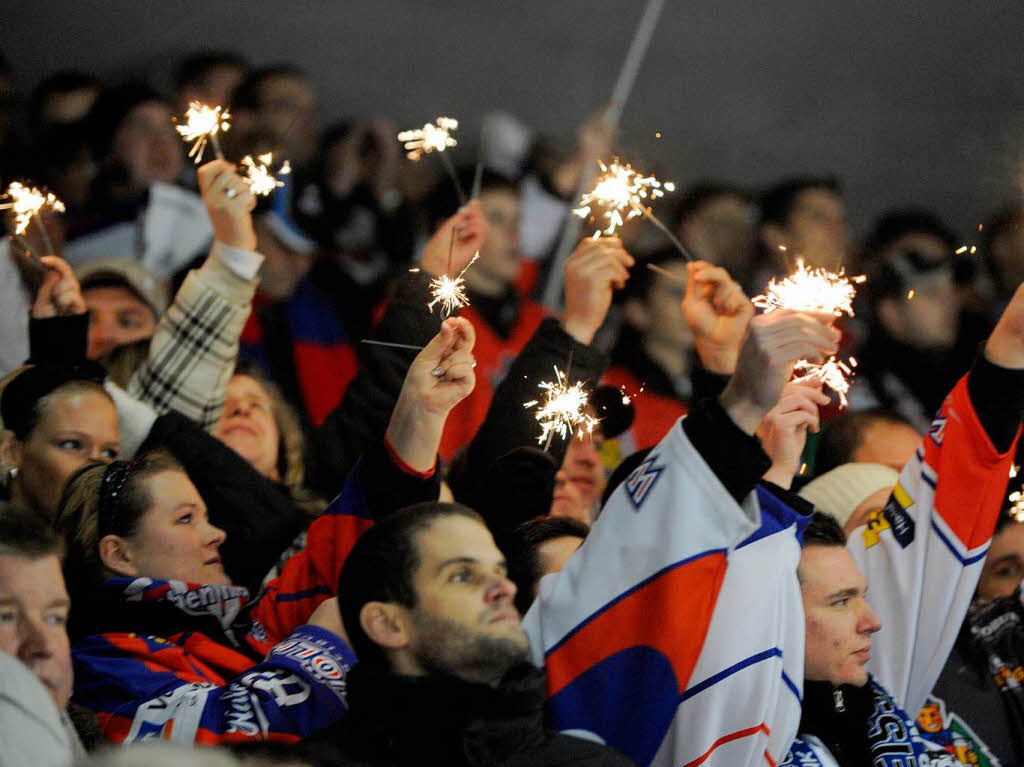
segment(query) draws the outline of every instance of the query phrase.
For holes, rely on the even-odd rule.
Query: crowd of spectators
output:
[[[142,81],[60,70],[15,99],[9,63],[0,56],[0,182],[21,181],[52,190],[66,210],[43,209],[22,233],[7,209],[0,273],[0,765],[679,765],[1007,765],[1024,763],[1024,520],[1018,439],[1024,407],[1024,206],[1016,200],[982,224],[949,221],[913,203],[882,213],[858,242],[836,177],[792,175],[759,190],[738,179],[693,179],[658,205],[692,262],[639,217],[608,238],[582,235],[564,264],[554,257],[587,163],[615,156],[618,138],[597,113],[579,126],[573,146],[559,146],[505,112],[483,115],[478,164],[455,169],[469,202],[431,156],[407,161],[390,120],[376,115],[323,126],[312,80],[291,65],[256,66],[234,52],[209,51],[179,61],[168,92]],[[853,316],[791,311],[757,313],[750,299],[799,262],[860,276]],[[586,388],[595,428],[545,440],[530,404],[557,374]],[[194,100],[231,109],[220,156],[193,163],[174,123]],[[254,196],[238,163],[266,151],[292,168],[270,196]],[[794,376],[795,362],[853,359],[848,406],[814,376]],[[431,279],[464,272],[468,306],[449,318],[431,304]],[[541,301],[550,279],[565,285],[556,306]]]

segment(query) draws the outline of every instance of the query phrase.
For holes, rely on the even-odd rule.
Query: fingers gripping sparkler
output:
[[[782,309],[831,313],[838,318],[844,315],[853,316],[852,302],[856,294],[856,285],[865,282],[864,274],[849,278],[842,269],[837,273],[821,268],[809,269],[802,259],[797,259],[797,271],[782,280],[771,279],[764,294],[754,297],[751,302],[766,313]],[[848,404],[847,395],[857,362],[852,356],[847,363],[833,356],[823,363],[817,364],[804,359],[797,362],[793,369],[818,379],[838,395],[841,408]]]

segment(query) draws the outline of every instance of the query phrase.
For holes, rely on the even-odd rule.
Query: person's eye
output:
[[[455,583],[466,583],[471,582],[473,575],[472,570],[468,568],[461,568],[453,572],[448,581]]]
[[[57,444],[60,449],[71,451],[80,451],[83,446],[81,440],[75,439],[70,439],[60,440]]]
[[[995,575],[1002,578],[1020,578],[1020,567],[1016,565],[1011,564],[1009,565],[1004,565],[996,568]]]
[[[136,330],[142,328],[142,323],[141,319],[133,315],[127,315],[120,318],[119,324],[123,330]]]
[[[119,448],[107,448],[102,451],[101,455],[104,460],[111,461],[116,460],[119,455]]]
[[[193,514],[191,512],[180,515],[176,521],[177,524],[191,524],[193,520]]]
[[[845,598],[834,601],[831,606],[838,607],[846,607],[850,600],[849,598]]]
[[[12,623],[16,620],[17,614],[15,609],[11,608],[6,608],[4,609],[0,609],[0,624],[7,624]]]
[[[51,613],[45,616],[46,622],[52,625],[63,626],[67,624],[67,615],[63,612],[59,612],[57,613]]]

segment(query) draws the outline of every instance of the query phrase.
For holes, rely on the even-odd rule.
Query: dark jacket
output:
[[[546,730],[543,723],[546,682],[545,672],[525,663],[512,669],[498,688],[442,676],[406,677],[376,671],[361,665],[354,667],[348,676],[348,702],[351,714],[345,720],[312,736],[312,744],[321,765],[334,767],[423,765],[519,767],[553,765],[624,766],[632,762],[605,746]]]

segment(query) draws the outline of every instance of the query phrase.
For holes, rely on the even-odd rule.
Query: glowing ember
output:
[[[230,129],[230,114],[227,109],[218,106],[214,107],[207,106],[197,101],[193,101],[186,112],[184,123],[176,125],[176,129],[185,141],[194,142],[188,156],[195,158],[196,165],[200,163],[207,141],[213,143],[219,157],[216,140],[216,134]]]
[[[843,268],[837,273],[821,268],[809,269],[802,259],[797,259],[797,269],[795,273],[781,280],[771,279],[765,293],[752,299],[753,303],[767,313],[780,309],[791,309],[799,311],[814,311],[831,313],[838,317],[844,314],[853,315],[852,302],[856,292],[854,285],[865,281],[865,276],[847,277]]]
[[[802,259],[797,259],[797,271],[782,280],[771,280],[764,294],[755,297],[752,302],[766,313],[782,309],[831,313],[838,318],[845,314],[853,317],[852,303],[856,293],[855,285],[866,281],[863,275],[848,278],[842,268],[838,273],[821,268],[808,269]],[[848,403],[846,396],[850,388],[849,379],[857,362],[851,357],[848,364],[834,356],[822,364],[817,364],[804,360],[798,361],[793,369],[819,379],[839,396],[840,407],[846,407]]]
[[[595,232],[595,238],[603,234],[610,236],[627,221],[645,214],[644,201],[656,199],[663,196],[665,191],[675,191],[673,182],[661,182],[653,176],[643,176],[628,164],[621,165],[616,157],[608,166],[599,161],[602,172],[592,190],[581,197],[580,206],[573,210],[574,214],[584,219],[590,216],[595,206],[603,210],[602,216],[609,222],[605,229]]]
[[[279,180],[269,169],[273,161],[272,152],[257,156],[255,161],[250,154],[243,158],[241,163],[245,168],[245,179],[254,194],[264,196],[271,194],[275,189],[284,186],[284,182]],[[279,175],[287,175],[291,170],[289,164],[286,160],[279,171]]]
[[[589,393],[581,382],[568,386],[564,372],[555,367],[555,382],[542,381],[537,386],[545,392],[543,402],[535,400],[522,403],[525,408],[537,407],[536,418],[541,425],[542,430],[537,443],[548,443],[555,433],[565,439],[574,434],[581,439],[584,435],[591,434],[600,421],[586,412],[589,401]]]
[[[423,128],[404,131],[398,134],[398,140],[404,142],[404,147],[410,160],[417,161],[424,154],[428,154],[434,151],[443,152],[448,148],[456,146],[456,140],[450,136],[450,132],[458,128],[458,120],[447,117],[438,117],[436,124],[426,123]]]
[[[468,269],[479,257],[479,252],[476,252],[470,262],[456,277],[452,278],[445,274],[440,277],[432,279],[430,283],[430,289],[433,300],[428,304],[428,309],[432,312],[434,304],[441,303],[442,316],[450,316],[459,309],[470,304],[465,291],[465,283],[463,276]]]
[[[24,233],[32,220],[44,207],[48,207],[57,212],[65,212],[65,205],[53,194],[35,187],[27,186],[17,182],[12,182],[8,187],[6,195],[11,201],[0,205],[0,209],[12,209],[14,213],[15,234],[20,235]]]

